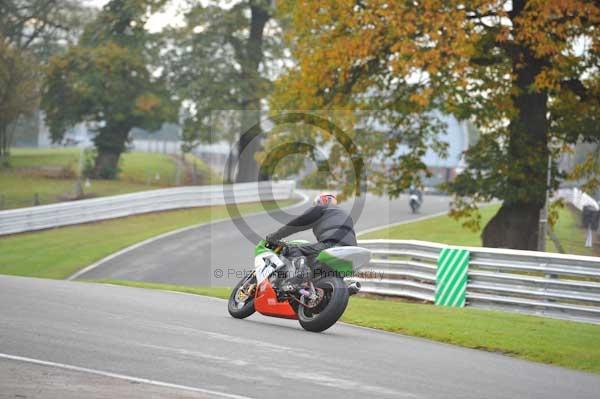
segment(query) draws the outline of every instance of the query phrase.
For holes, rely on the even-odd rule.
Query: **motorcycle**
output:
[[[419,195],[415,193],[411,194],[410,193],[409,201],[409,205],[412,211],[412,213],[417,213],[421,205],[421,199]]]
[[[298,320],[301,326],[306,330],[320,333],[335,324],[345,311],[350,296],[360,292],[360,282],[345,282],[342,276],[349,276],[364,266],[368,265],[371,255],[367,249],[351,246],[333,247],[320,252],[315,261],[316,267],[325,265],[328,272],[323,272],[319,275],[308,267],[304,257],[289,259],[281,255],[282,250],[288,243],[283,242],[273,243],[261,240],[255,248],[255,270],[243,278],[233,289],[228,302],[228,311],[233,318],[243,319],[257,312],[266,316]],[[306,241],[289,241],[289,244],[302,244]]]

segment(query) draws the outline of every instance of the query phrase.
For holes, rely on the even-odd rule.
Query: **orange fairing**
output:
[[[287,301],[279,302],[275,292],[268,280],[265,280],[258,286],[254,304],[256,311],[264,315],[268,316],[292,319],[297,319],[297,315],[293,308]]]

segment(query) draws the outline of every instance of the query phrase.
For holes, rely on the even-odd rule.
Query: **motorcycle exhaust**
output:
[[[353,282],[348,285],[349,295],[353,295],[357,294],[360,290],[361,288],[361,284],[358,282]]]

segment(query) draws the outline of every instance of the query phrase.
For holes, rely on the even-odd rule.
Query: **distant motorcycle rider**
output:
[[[420,203],[424,202],[423,201],[423,193],[421,189],[417,187],[414,184],[410,186],[409,191],[409,195],[416,195],[418,198]]]
[[[305,256],[309,265],[313,265],[315,259],[321,251],[336,246],[357,246],[356,235],[354,229],[354,223],[350,215],[344,210],[337,206],[337,200],[335,195],[330,193],[321,193],[315,197],[312,207],[307,210],[302,214],[289,222],[274,233],[267,236],[266,240],[270,242],[276,242],[292,234],[312,228],[314,234],[318,241],[317,243],[300,245],[290,245],[286,246],[284,256],[291,258]]]

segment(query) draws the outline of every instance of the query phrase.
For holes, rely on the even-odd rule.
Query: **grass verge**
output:
[[[446,215],[443,215],[411,223],[407,223],[371,232],[360,236],[361,239],[372,239],[376,238],[385,239],[410,239],[427,241],[464,246],[481,246],[480,232],[475,232],[462,228],[460,223]],[[481,224],[483,226],[492,218],[499,208],[499,205],[491,205],[480,208],[482,217]]]
[[[352,324],[397,333],[419,337],[470,348],[500,353],[519,358],[600,374],[600,347],[598,339],[600,335],[600,326],[524,315],[467,308],[460,309],[437,307],[430,305],[410,303],[394,300],[353,297],[341,321]],[[97,280],[96,282],[144,288],[184,292],[227,299],[232,288],[216,287],[194,287],[116,280]]]
[[[36,193],[40,204],[59,202],[74,195],[81,153],[80,148],[54,148],[42,149],[17,148],[12,150],[10,160],[10,167],[0,167],[0,209],[10,209],[34,205],[34,197]],[[177,162],[172,156],[164,154],[132,152],[123,154],[120,163],[121,171],[117,180],[91,180],[89,187],[82,187],[87,198],[121,194],[167,187],[175,185],[177,173]],[[207,184],[219,183],[219,177],[199,159],[192,159],[196,164],[197,170]],[[181,184],[185,183],[185,179],[180,176]],[[187,161],[191,164],[192,158],[188,157]]]
[[[446,215],[442,215],[421,221],[403,224],[371,232],[360,236],[360,239],[411,239],[442,243],[451,245],[479,247],[482,245],[480,236],[482,231],[473,232],[462,227],[460,223]],[[593,249],[585,247],[585,231],[579,227],[578,221],[579,215],[568,207],[559,210],[559,219],[554,229],[556,235],[568,254],[572,254],[592,256],[598,255]],[[485,226],[497,211],[501,205],[491,205],[480,208],[482,218],[480,226]],[[547,252],[558,252],[551,240],[547,239]]]
[[[600,335],[600,326],[511,313],[468,308],[449,308],[381,299],[359,298],[352,298],[342,320],[352,324],[429,339],[470,348],[502,353],[508,355],[533,361],[596,373],[600,373],[600,347],[598,339]]]
[[[596,243],[594,248],[586,248],[584,245],[586,238],[586,231],[581,226],[581,213],[572,207],[568,206],[559,211],[559,218],[558,222],[554,228],[554,232],[566,253],[591,256],[600,256],[600,249]],[[548,252],[558,252],[558,251],[551,240],[547,240],[546,246]]]
[[[0,239],[0,274],[63,279],[94,262],[119,250],[144,240],[176,229],[230,217],[225,206],[215,206],[153,213],[103,221],[99,222],[7,236]],[[240,213],[245,214],[291,205],[295,200],[268,203],[264,206],[259,203],[242,204],[238,206]]]

